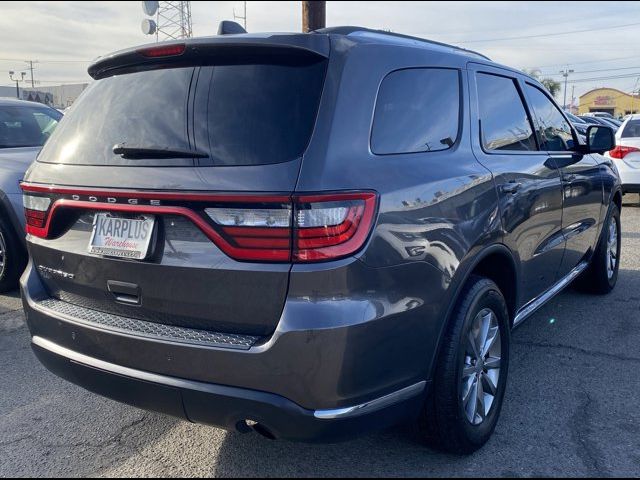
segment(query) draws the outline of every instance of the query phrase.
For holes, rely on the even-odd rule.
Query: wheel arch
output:
[[[436,368],[446,330],[449,326],[453,312],[465,285],[472,275],[477,274],[490,279],[496,283],[505,297],[511,326],[513,326],[513,322],[518,306],[520,275],[518,262],[508,247],[501,243],[497,243],[488,246],[483,249],[472,258],[467,260],[467,264],[463,269],[459,269],[451,284],[454,290],[450,298],[439,335],[435,355],[428,378],[432,379]]]

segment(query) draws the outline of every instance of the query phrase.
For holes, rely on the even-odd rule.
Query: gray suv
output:
[[[579,144],[573,127],[539,82],[516,70],[498,65],[480,54],[425,40],[350,26],[301,34],[223,35],[128,49],[99,59],[88,70],[94,80],[45,146],[22,183],[31,261],[20,282],[34,354],[54,373],[107,397],[195,422],[293,440],[332,441],[375,428],[411,421],[430,444],[454,452],[471,452],[485,443],[495,428],[505,393],[511,330],[574,280],[598,294],[615,287],[620,259],[620,179],[610,160],[600,155],[614,146],[613,132],[606,126],[590,126],[585,144]]]

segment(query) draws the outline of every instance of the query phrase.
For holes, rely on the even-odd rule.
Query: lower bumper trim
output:
[[[385,428],[416,417],[421,409],[427,384],[423,381],[360,405],[332,410],[309,410],[279,395],[236,387],[212,384],[156,374],[111,363],[77,352],[36,335],[31,338],[34,351],[42,363],[54,373],[89,390],[112,399],[138,407],[171,415],[194,422],[207,424],[233,431],[247,420],[260,424],[276,438],[308,442],[341,441],[370,430]]]
[[[354,417],[373,412],[386,407],[403,401],[419,395],[425,391],[426,381],[422,381],[415,384],[384,396],[362,404],[354,406],[337,409],[321,410],[317,410],[313,413],[316,419],[333,419]]]

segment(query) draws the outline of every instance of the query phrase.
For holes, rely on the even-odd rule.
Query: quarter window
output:
[[[573,145],[573,136],[570,125],[558,109],[545,93],[533,85],[527,84],[526,86],[528,98],[532,108],[532,113],[537,120],[539,137],[541,144],[541,149],[548,151],[565,151],[570,150]]]
[[[376,104],[371,141],[372,151],[376,154],[389,154],[427,152],[446,150],[455,144],[458,134],[460,110],[460,84],[458,71],[451,69],[423,68],[400,70],[390,74],[382,81]]]
[[[490,151],[526,151],[537,150],[531,123],[514,80],[509,78],[490,74],[478,73],[477,81],[478,100],[481,130],[481,139],[484,149]]]

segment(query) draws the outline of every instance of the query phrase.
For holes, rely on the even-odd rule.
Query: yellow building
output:
[[[580,96],[579,103],[579,114],[591,112],[606,112],[612,114],[615,118],[633,113],[638,113],[640,110],[640,96],[636,95],[631,95],[613,88],[598,88],[590,91]]]

